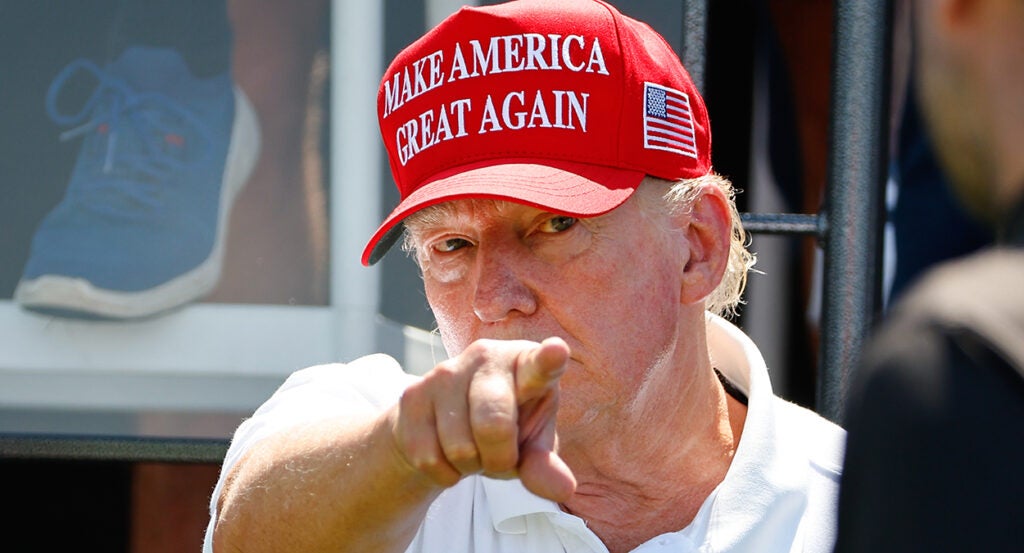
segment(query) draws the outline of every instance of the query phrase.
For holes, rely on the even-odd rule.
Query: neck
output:
[[[612,551],[629,551],[654,536],[684,528],[691,523],[703,503],[725,477],[739,442],[747,408],[727,394],[704,355],[698,367],[672,371],[660,376],[655,374],[645,389],[653,389],[647,399],[642,390],[632,409],[608,420],[619,421],[593,434],[583,443],[564,443],[559,452],[572,468],[578,482],[577,492],[562,508],[581,517]]]

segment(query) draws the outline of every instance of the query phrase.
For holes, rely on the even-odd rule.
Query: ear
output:
[[[690,212],[685,215],[689,221],[683,222],[689,255],[684,267],[681,295],[682,304],[690,304],[701,302],[717,288],[723,276],[729,257],[731,242],[731,211],[729,202],[722,190],[713,184],[705,184],[701,189],[698,195],[693,201]]]

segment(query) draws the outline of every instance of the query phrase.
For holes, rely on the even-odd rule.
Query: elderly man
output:
[[[402,200],[371,239],[362,260],[372,264],[403,236],[421,267],[425,290],[449,357],[420,379],[405,375],[389,357],[377,356],[298,371],[236,434],[215,495],[207,547],[216,551],[617,552],[657,549],[729,551],[829,551],[833,542],[834,509],[844,432],[817,415],[773,396],[765,364],[750,339],[718,316],[737,304],[752,256],[746,252],[729,182],[710,169],[710,128],[702,99],[668,44],[650,28],[595,0],[521,1],[491,7],[462,9],[401,53],[384,75],[378,99],[381,129]]]

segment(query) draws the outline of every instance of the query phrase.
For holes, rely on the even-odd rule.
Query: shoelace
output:
[[[209,155],[212,142],[203,122],[194,114],[169,97],[158,92],[138,92],[123,80],[106,72],[90,60],[78,59],[66,66],[54,79],[46,93],[46,113],[59,126],[72,128],[60,134],[61,141],[66,141],[94,130],[105,134],[107,140],[103,166],[104,173],[113,172],[116,161],[126,164],[134,170],[160,181],[169,173],[201,162]],[[89,73],[97,80],[97,85],[79,111],[73,114],[62,113],[57,106],[57,100],[68,81],[81,70]],[[189,160],[181,160],[168,153],[166,145],[184,147],[185,137],[166,123],[165,118],[155,115],[156,111],[172,114],[181,120],[199,139],[199,144],[189,146],[199,154]],[[117,154],[119,131],[122,125],[132,125],[140,138],[140,149],[125,148],[127,153]],[[110,103],[100,110],[95,109],[106,96]]]

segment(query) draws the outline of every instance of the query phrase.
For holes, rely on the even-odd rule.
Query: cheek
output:
[[[453,356],[465,349],[472,340],[472,327],[474,314],[467,306],[471,305],[468,299],[464,297],[466,287],[438,283],[425,278],[425,291],[428,302],[437,324],[442,341],[449,356]]]
[[[682,255],[670,252],[681,250],[676,244],[671,246],[662,240],[659,247],[635,247],[631,244],[622,244],[618,250],[595,264],[596,270],[589,271],[588,280],[596,291],[592,293],[590,305],[595,308],[610,307],[618,311],[619,319],[645,316],[653,306],[676,306],[680,301],[684,260]],[[655,236],[648,239],[653,240],[661,237]]]
[[[678,345],[680,308],[678,291],[664,285],[671,279],[666,275],[656,276],[651,272],[660,272],[661,268],[644,268],[648,278],[638,276],[639,269],[618,274],[619,289],[605,289],[598,300],[592,300],[581,305],[569,324],[583,351],[578,352],[584,364],[571,366],[562,379],[562,402],[558,421],[563,429],[592,423],[604,415],[617,413],[628,406],[642,391],[651,373],[672,360],[672,352]]]
[[[654,261],[633,256],[624,256],[616,266],[605,266],[599,271],[592,272],[586,281],[589,291],[576,303],[572,312],[562,311],[560,318],[594,355],[594,359],[608,359],[608,366],[646,367],[653,361],[652,356],[660,356],[675,340],[680,312],[680,270],[672,265],[672,261],[663,259]]]

